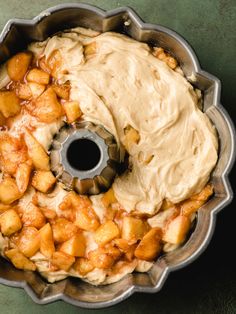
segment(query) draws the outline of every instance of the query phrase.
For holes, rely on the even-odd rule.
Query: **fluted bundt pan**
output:
[[[199,210],[195,229],[186,243],[180,248],[159,258],[148,273],[136,273],[128,275],[119,282],[105,286],[96,287],[76,279],[71,278],[52,284],[46,283],[37,273],[25,272],[16,269],[4,259],[0,258],[0,283],[12,286],[24,288],[34,301],[41,304],[49,303],[56,300],[62,300],[75,305],[88,308],[99,308],[113,305],[127,298],[134,292],[156,292],[160,290],[171,271],[184,267],[198,257],[205,249],[210,240],[213,233],[216,219],[216,214],[232,200],[232,193],[228,179],[228,175],[235,157],[235,137],[233,125],[226,111],[220,104],[220,82],[217,78],[202,70],[193,51],[183,38],[174,32],[162,26],[144,23],[131,8],[121,8],[107,12],[95,7],[84,4],[66,4],[48,9],[31,20],[14,19],[9,21],[0,35],[0,61],[4,62],[12,55],[25,48],[30,41],[41,41],[58,31],[78,26],[89,28],[99,31],[114,31],[126,34],[137,40],[158,45],[171,52],[176,58],[189,81],[204,93],[204,105],[203,109],[216,127],[220,142],[219,159],[212,176],[215,192],[214,196]]]

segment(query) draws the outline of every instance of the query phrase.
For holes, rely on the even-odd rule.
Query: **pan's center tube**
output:
[[[90,170],[94,168],[99,164],[101,157],[101,152],[98,145],[93,141],[87,138],[79,138],[81,139],[74,140],[69,146],[67,150],[67,159],[70,165],[75,169],[81,171],[86,171]]]

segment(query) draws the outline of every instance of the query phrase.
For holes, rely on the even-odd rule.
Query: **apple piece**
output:
[[[34,165],[36,169],[43,170],[48,170],[50,169],[49,164],[49,157],[42,146],[33,136],[33,135],[26,131],[25,130],[24,136],[25,142],[27,146],[29,155],[32,160],[33,164]]]
[[[16,171],[16,184],[18,188],[19,192],[23,194],[26,190],[28,186],[30,178],[30,176],[32,168],[32,164],[29,160],[28,162],[22,163],[19,165]]]
[[[86,245],[86,241],[84,236],[82,233],[78,233],[73,236],[68,240],[61,245],[59,251],[66,253],[72,256],[79,257],[83,257],[85,254]]]
[[[70,94],[70,85],[65,83],[66,84],[58,85],[52,85],[53,90],[54,90],[58,97],[59,97],[65,100],[69,100]]]
[[[46,123],[50,123],[55,121],[60,117],[62,116],[62,107],[60,103],[58,101],[56,94],[51,86],[47,89],[41,94],[38,98],[34,100],[33,105],[33,109],[31,113],[40,121]]]
[[[74,257],[67,254],[63,252],[55,252],[52,254],[51,263],[60,269],[65,270],[63,271],[68,271],[75,261],[75,259]]]
[[[16,94],[20,99],[27,100],[31,99],[32,95],[32,93],[29,85],[27,84],[18,84],[16,88]]]
[[[90,260],[86,258],[81,257],[77,259],[74,265],[73,266],[74,270],[80,274],[80,275],[84,276],[88,273],[90,272],[95,268],[93,264]]]
[[[49,171],[39,170],[35,172],[32,178],[32,186],[37,190],[43,193],[47,193],[53,187],[56,182],[56,178],[54,176],[51,171]]]
[[[143,238],[140,242],[135,250],[134,254],[138,259],[150,261],[154,260],[157,257],[161,250],[161,238],[162,232],[160,228],[152,228]]]
[[[81,117],[82,113],[82,112],[80,108],[79,103],[75,101],[71,101],[69,102],[65,102],[63,105],[67,118],[68,123],[71,123],[75,121]]]
[[[120,236],[120,231],[118,227],[113,221],[109,220],[103,224],[95,231],[94,238],[95,242],[100,246],[103,246],[107,243]]]
[[[13,209],[10,209],[1,214],[0,219],[0,225],[2,234],[6,236],[9,236],[18,231],[22,228],[22,224],[19,216],[17,212]]]
[[[42,228],[45,224],[46,222],[45,217],[39,208],[31,202],[23,211],[22,220],[24,226],[30,226],[34,227],[38,229]]]
[[[45,85],[49,84],[50,79],[50,75],[46,72],[42,70],[37,68],[33,68],[28,72],[27,77],[26,76],[27,81],[36,83]]]
[[[49,223],[48,223],[45,225],[39,230],[40,234],[40,251],[45,257],[50,258],[51,258],[53,253],[55,252],[55,248],[54,244],[53,237],[52,229]]]
[[[16,200],[20,198],[22,195],[19,191],[15,181],[13,178],[9,177],[5,177],[1,183],[0,184],[0,202],[7,205],[12,203]]]
[[[142,219],[126,216],[123,220],[122,231],[122,238],[132,243],[134,243],[143,238],[143,237],[148,230],[148,226],[147,225]]]
[[[19,239],[17,241],[17,246],[20,251],[27,257],[31,257],[39,250],[40,246],[40,242],[39,231],[34,227],[23,227],[19,235]]]
[[[112,204],[117,202],[114,192],[115,191],[111,188],[106,192],[105,192],[101,199],[102,203],[103,204],[105,208],[107,208]]]
[[[37,98],[38,97],[44,92],[46,87],[45,86],[45,85],[33,82],[30,82],[29,81],[28,86],[30,90],[30,92],[33,98]]]
[[[0,110],[4,117],[7,118],[11,117],[19,113],[21,109],[20,102],[20,100],[15,93],[16,92],[10,91],[0,91]]]
[[[17,249],[11,249],[4,252],[7,258],[12,262],[15,267],[19,269],[26,270],[35,271],[36,269],[36,265],[26,257]]]
[[[23,80],[24,77],[30,65],[32,58],[32,53],[28,52],[20,52],[15,55],[10,59],[8,60],[7,65],[7,71],[10,78],[10,79],[14,81],[18,81]]]
[[[188,231],[189,231],[191,224],[191,222],[189,218],[183,215],[179,215],[168,223],[164,232],[162,240],[169,243],[176,244],[181,244],[185,239]]]
[[[71,222],[64,218],[59,218],[52,224],[53,236],[55,242],[60,243],[64,242],[68,240],[78,232],[78,227]]]

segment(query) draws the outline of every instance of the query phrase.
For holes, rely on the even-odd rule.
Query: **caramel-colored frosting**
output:
[[[62,82],[69,80],[72,86],[71,95],[72,100],[78,100],[85,119],[102,125],[114,135],[121,146],[125,145],[125,130],[127,126],[134,128],[139,134],[139,141],[128,147],[130,169],[121,176],[116,178],[113,187],[117,199],[125,210],[130,211],[135,210],[152,214],[156,212],[165,198],[172,202],[177,203],[202,190],[209,179],[210,174],[217,161],[217,139],[214,128],[206,115],[198,108],[198,98],[192,86],[183,75],[169,68],[165,63],[154,57],[149,46],[120,34],[110,32],[99,34],[81,29],[75,29],[59,36],[55,36],[39,46],[33,46],[33,50],[49,58],[53,51],[59,50],[64,59],[58,73],[58,79]],[[90,49],[90,53],[86,54],[86,47]]]

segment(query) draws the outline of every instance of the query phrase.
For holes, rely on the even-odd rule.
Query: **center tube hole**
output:
[[[67,159],[70,165],[77,170],[83,171],[87,171],[93,169],[99,162],[101,157],[101,153],[99,148],[97,144],[93,141],[89,139],[85,138],[81,138],[81,139],[74,140],[69,146],[67,152]]]

